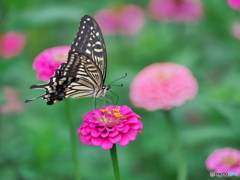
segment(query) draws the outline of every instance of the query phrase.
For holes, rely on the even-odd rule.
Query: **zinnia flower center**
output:
[[[153,74],[153,79],[157,81],[158,82],[164,82],[169,80],[169,78],[170,80],[172,76],[172,72],[170,71],[164,70],[166,71],[158,72]]]
[[[52,54],[53,60],[56,62],[61,62],[61,63],[66,61],[68,57],[66,56],[68,56],[67,53],[57,52],[56,52]]]
[[[230,155],[226,155],[228,156],[224,157],[222,162],[225,164],[226,164],[231,167],[237,166],[239,163],[239,162],[238,158],[234,157]]]
[[[103,122],[107,127],[111,127],[118,124],[122,122],[125,118],[122,113],[118,111],[120,111],[120,109],[109,109],[105,108],[107,109],[100,109],[100,111],[104,113],[103,114],[100,119],[99,117],[98,120],[98,121]]]

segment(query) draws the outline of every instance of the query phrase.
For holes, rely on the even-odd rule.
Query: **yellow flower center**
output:
[[[166,69],[167,70],[162,70],[161,72],[157,72],[152,75],[153,79],[158,82],[163,82],[167,81],[172,78],[173,74],[172,72]]]
[[[223,158],[223,163],[229,165],[230,167],[234,167],[234,166],[238,165],[239,161],[238,158],[234,157],[233,157],[230,155],[227,156]]]
[[[99,110],[103,112],[103,113],[109,110],[107,109],[101,109]]]
[[[56,62],[60,62],[61,63],[66,61],[68,57],[68,54],[66,53],[60,52],[56,52],[52,54],[53,60]]]
[[[122,114],[120,113],[114,113],[114,116],[117,117],[122,117]]]
[[[98,120],[104,123],[109,127],[113,127],[111,126],[116,125],[123,121],[125,119],[123,115],[119,112],[121,110],[116,108],[110,109],[110,110],[106,108],[107,109],[100,109],[101,112],[103,112],[103,114],[101,118],[99,119]]]

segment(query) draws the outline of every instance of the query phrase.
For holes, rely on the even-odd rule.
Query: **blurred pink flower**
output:
[[[131,35],[135,34],[140,31],[144,24],[144,17],[143,10],[139,7],[135,5],[128,5],[123,7],[119,15],[119,20],[118,18],[119,24],[119,32],[122,34],[127,35]]]
[[[228,2],[229,6],[233,9],[240,10],[240,0],[228,0]]]
[[[15,90],[10,87],[6,86],[4,87],[4,91],[7,103],[5,105],[1,106],[0,107],[0,113],[8,113],[21,111],[23,109],[23,105],[20,101],[18,96]]]
[[[40,53],[35,59],[33,64],[33,68],[37,71],[37,79],[44,80],[42,81],[47,81],[54,75],[54,71],[58,68],[59,68],[60,64],[66,62],[68,57],[68,52],[70,49],[70,47],[68,46],[57,46],[59,47],[55,47],[47,49]]]
[[[113,10],[114,9],[104,9],[100,11],[95,15],[95,18],[98,23],[100,27],[102,32],[108,35],[111,35],[116,33],[117,29],[117,16]]]
[[[183,104],[186,100],[194,98],[197,92],[198,88],[197,82],[190,71],[185,67],[177,64],[171,63],[155,63],[143,69],[135,78],[132,83],[130,91],[130,97],[133,103],[136,107],[140,107],[144,108],[149,111],[153,111],[159,109],[168,110],[175,106],[179,106]]]
[[[142,122],[138,119],[140,116],[136,114],[127,106],[115,106],[111,105],[106,107],[102,107],[101,109],[97,109],[87,113],[84,116],[84,122],[80,126],[78,130],[80,141],[84,144],[100,146],[105,150],[111,149],[114,143],[119,143],[121,147],[128,145],[130,140],[135,140],[137,135],[142,130],[143,126]]]
[[[111,8],[113,9],[104,9],[99,11],[95,16],[95,18],[104,34],[112,35],[113,34],[119,33],[125,35],[133,35],[139,32],[143,26],[144,24],[145,19],[143,11],[141,7],[134,5],[129,4],[131,5],[127,5],[120,7],[122,8],[117,9]]]
[[[235,23],[233,26],[232,30],[233,32],[233,34],[236,39],[240,40],[240,24],[239,23]]]
[[[203,8],[201,2],[198,0],[151,0],[149,4],[149,10],[153,18],[160,21],[169,21],[186,22],[195,21],[201,18],[203,14]]]
[[[206,166],[208,170],[213,170],[216,172],[234,172],[238,173],[238,176],[240,176],[240,151],[235,149],[229,148],[222,148],[224,149],[219,149],[215,151],[207,158],[206,162]]]
[[[26,36],[24,34],[16,32],[8,32],[0,36],[0,55],[5,58],[8,59],[18,55],[21,53],[25,45],[26,41]]]

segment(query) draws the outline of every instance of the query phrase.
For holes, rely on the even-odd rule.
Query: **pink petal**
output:
[[[91,122],[89,126],[92,130],[93,129],[97,126],[99,125],[92,123]]]
[[[101,132],[105,130],[107,128],[104,126],[99,128],[98,127],[98,131],[102,131]]]
[[[143,129],[143,125],[142,121],[138,120],[138,122],[140,129]]]
[[[116,130],[112,132],[109,134],[109,137],[113,137],[117,135],[118,133],[119,135],[119,131]]]
[[[84,144],[88,144],[90,141],[85,137],[87,136],[80,135],[79,138],[83,145]]]
[[[138,133],[138,132],[139,131],[132,129],[127,133],[125,134],[128,138],[130,140],[135,140]]]
[[[134,117],[128,117],[127,119],[129,120],[126,122],[131,123],[137,123],[138,121],[138,119]]]
[[[93,145],[92,144],[91,141],[88,141],[87,144],[89,146]]]
[[[92,137],[91,141],[93,145],[97,146],[101,145],[104,141],[104,138],[100,137]]]
[[[121,111],[120,112],[125,115],[131,113],[132,113],[132,111],[128,106],[124,105],[121,107]]]
[[[113,145],[114,144],[107,139],[105,139],[101,146],[103,148],[101,149],[107,150],[112,148]]]
[[[97,119],[101,118],[103,114],[102,110],[101,112],[100,109],[96,109],[94,112],[94,118]]]
[[[130,124],[130,127],[133,129],[141,129],[141,125],[139,124]]]
[[[120,146],[125,146],[129,144],[129,141],[128,136],[127,136],[123,134],[121,136],[121,140],[119,142]]]
[[[114,137],[110,137],[108,138],[112,143],[116,143],[120,141],[122,136],[120,135],[122,134],[119,134]]]
[[[110,128],[106,127],[107,131],[111,132],[115,131],[115,127],[114,126]]]
[[[92,129],[90,127],[86,127],[85,130],[87,133],[90,133]]]
[[[124,129],[124,125],[125,124],[121,123],[116,126],[116,130],[121,131]]]
[[[97,130],[93,129],[91,132],[91,136],[96,137],[98,137],[99,136],[101,132]]]
[[[106,137],[110,134],[109,133],[107,130],[106,132],[102,132],[101,135],[101,137],[105,138]]]
[[[129,125],[124,125],[123,129],[120,131],[123,133],[127,133],[128,132],[130,128]]]
[[[87,135],[85,136],[86,140],[91,140],[92,136],[91,135]]]
[[[87,135],[88,133],[86,130],[86,128],[81,128],[83,129],[79,129],[81,134],[83,135]]]
[[[89,123],[88,122],[85,122],[79,126],[82,127],[80,128],[87,127],[89,126]]]

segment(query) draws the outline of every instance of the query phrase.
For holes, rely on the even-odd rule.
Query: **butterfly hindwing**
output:
[[[66,95],[68,95],[72,97],[73,98],[77,98],[94,96],[94,98],[97,94],[95,93],[99,92],[94,90],[97,89],[101,89],[103,85],[102,82],[102,77],[98,74],[101,74],[100,70],[92,60],[87,58],[84,60],[86,60],[84,68],[84,74],[82,70],[81,77],[76,79],[77,80],[69,85],[67,90],[66,91]]]

